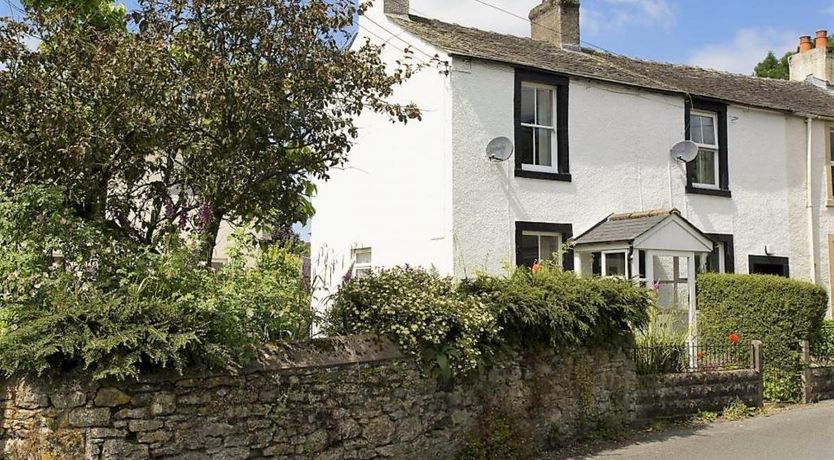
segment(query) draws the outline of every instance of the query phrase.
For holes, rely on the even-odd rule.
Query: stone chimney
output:
[[[797,81],[804,81],[810,77],[826,82],[831,85],[834,85],[834,53],[828,49],[828,31],[819,29],[813,42],[810,36],[804,36],[800,37],[800,41],[799,52],[790,57],[790,79]]]
[[[542,3],[534,8],[529,15],[531,23],[531,35],[533,40],[544,41],[563,48],[576,50],[580,50],[580,25],[579,21],[580,15],[580,0],[542,0]]]
[[[409,6],[410,0],[381,0],[383,3],[383,10],[384,14],[393,15],[408,16],[409,12],[410,4]]]

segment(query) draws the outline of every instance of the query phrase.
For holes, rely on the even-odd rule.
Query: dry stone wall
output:
[[[627,422],[634,417],[636,376],[631,362],[622,351],[584,350],[562,353],[544,351],[528,356],[520,356],[510,365],[463,384],[446,386],[422,375],[415,361],[403,357],[392,344],[372,338],[348,337],[277,346],[265,350],[257,363],[236,375],[224,374],[157,375],[137,381],[92,383],[80,377],[50,381],[18,377],[5,382],[0,400],[3,409],[0,439],[7,459],[39,458],[108,460],[175,459],[277,459],[380,458],[439,459],[452,457],[465,438],[474,430],[486,406],[501,407],[529,427],[531,439],[538,443],[567,439],[596,423]]]

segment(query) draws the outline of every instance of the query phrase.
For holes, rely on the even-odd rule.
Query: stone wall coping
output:
[[[395,344],[386,338],[375,336],[344,336],[338,337],[315,339],[303,341],[270,344],[262,348],[259,352],[258,358],[242,371],[248,373],[294,369],[331,367],[367,363],[381,362],[399,359],[405,357]]]

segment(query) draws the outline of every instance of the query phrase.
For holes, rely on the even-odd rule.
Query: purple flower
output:
[[[661,287],[661,281],[659,280],[655,280],[653,283],[653,288],[655,291],[659,291]]]
[[[345,284],[349,283],[353,278],[353,275],[354,263],[352,263],[345,274],[344,274],[342,278],[342,282]]]
[[[205,229],[211,221],[213,216],[209,202],[204,201],[198,210],[197,218],[199,227],[199,232]]]
[[[178,226],[180,230],[184,230],[186,228],[188,219],[187,211],[184,209],[180,211],[179,217]]]
[[[166,201],[165,208],[165,214],[166,218],[170,221],[174,220],[176,216],[174,206],[170,199]]]

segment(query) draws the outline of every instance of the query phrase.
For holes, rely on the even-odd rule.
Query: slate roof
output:
[[[450,54],[506,63],[591,79],[668,92],[708,98],[745,105],[798,113],[834,117],[834,96],[827,91],[810,83],[754,77],[688,66],[642,60],[586,49],[579,51],[566,50],[547,43],[525,38],[490,32],[412,15],[408,17],[390,16],[392,21],[410,33]]]
[[[673,214],[680,215],[679,211],[672,209],[662,209],[649,211],[623,214],[612,214],[586,232],[574,239],[576,245],[585,244],[619,242],[631,242],[657,225]]]

